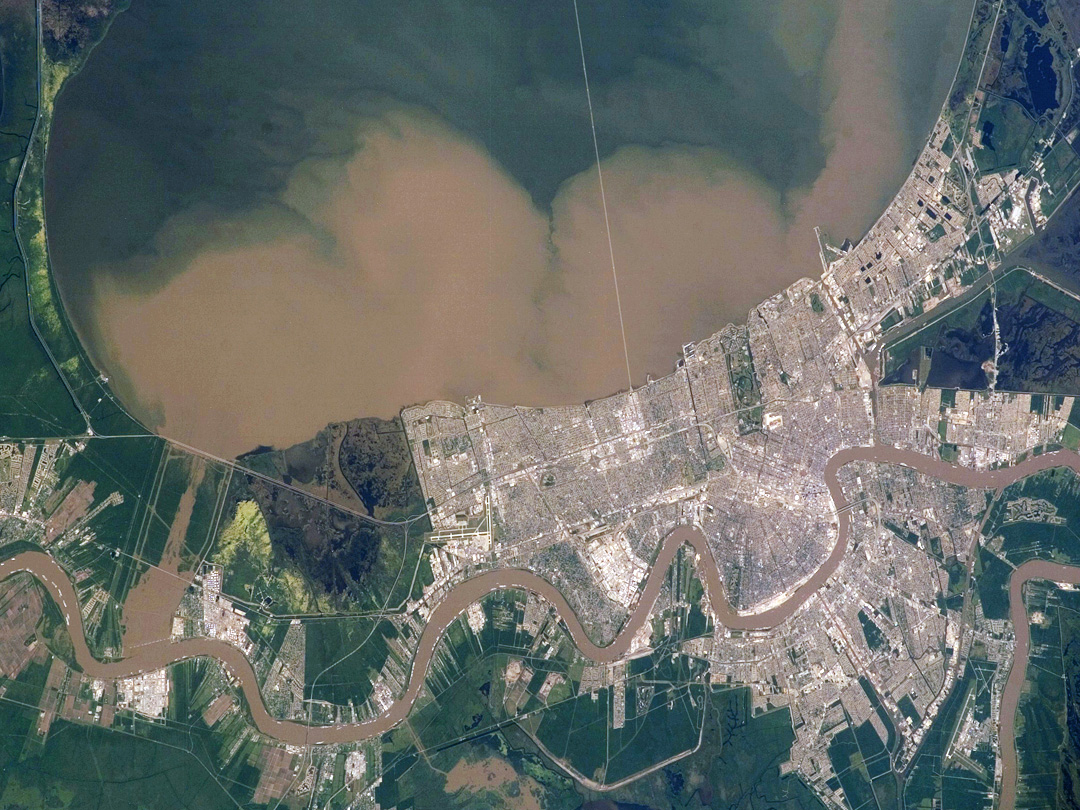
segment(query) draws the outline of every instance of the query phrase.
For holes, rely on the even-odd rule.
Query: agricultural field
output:
[[[987,102],[983,107],[977,127],[982,145],[975,151],[975,162],[983,173],[998,172],[1021,165],[1035,128],[1035,123],[1021,104],[1010,99],[995,97]]]
[[[991,717],[991,684],[996,668],[993,663],[973,658],[967,664],[958,685],[946,699],[906,777],[903,794],[903,806],[912,810],[935,806],[962,808],[966,810],[989,810],[995,775],[994,753],[988,747],[976,746],[969,752],[964,752],[958,738],[965,723],[984,723]]]

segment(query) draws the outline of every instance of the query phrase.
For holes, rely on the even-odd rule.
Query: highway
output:
[[[486,572],[457,585],[434,608],[420,637],[405,693],[380,716],[360,723],[317,726],[276,719],[267,712],[253,668],[240,649],[217,639],[159,640],[139,647],[123,660],[105,663],[94,658],[86,644],[76,592],[66,574],[46,552],[25,551],[0,563],[0,580],[24,571],[33,575],[44,585],[63,613],[73,643],[76,661],[93,678],[120,679],[194,658],[216,658],[241,686],[256,726],[264,734],[294,745],[352,742],[382,734],[404,720],[420,692],[434,651],[449,625],[473,603],[500,589],[523,589],[540,595],[554,607],[577,647],[586,656],[599,663],[616,661],[626,655],[635,634],[649,617],[673,558],[682,544],[690,544],[699,555],[698,568],[718,622],[732,629],[761,630],[776,627],[792,615],[835,573],[847,550],[850,533],[850,513],[837,475],[842,467],[856,461],[897,464],[954,484],[977,488],[1000,489],[1037,471],[1066,466],[1080,474],[1080,455],[1065,451],[1044,454],[1007,469],[982,472],[959,467],[909,451],[883,447],[857,447],[840,451],[829,460],[825,473],[837,524],[836,540],[828,559],[780,604],[762,612],[739,613],[730,606],[718,567],[701,532],[693,526],[679,526],[664,539],[636,606],[618,636],[608,646],[595,646],[560,591],[529,570],[508,569]],[[1020,593],[1023,585],[1031,577],[1080,583],[1080,569],[1032,560],[1016,571],[1010,583],[1012,617],[1017,633],[1017,656],[1003,695],[1001,747],[1004,762],[1002,808],[1012,810],[1005,797],[1015,797],[1016,759],[1013,733],[1016,705],[1023,684],[1029,643],[1029,630]]]

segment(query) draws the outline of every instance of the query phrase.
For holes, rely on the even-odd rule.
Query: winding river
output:
[[[679,526],[664,539],[636,606],[618,636],[606,647],[594,645],[562,594],[543,578],[525,570],[505,569],[483,573],[456,586],[435,606],[421,635],[406,689],[402,697],[380,716],[360,723],[318,726],[276,719],[266,709],[252,665],[238,648],[217,639],[160,640],[139,647],[123,660],[105,663],[94,658],[86,643],[77,596],[67,574],[46,552],[23,552],[0,563],[0,579],[26,571],[41,581],[62,610],[73,643],[76,661],[89,676],[115,680],[202,656],[218,659],[241,686],[256,727],[264,734],[294,745],[352,742],[382,734],[405,719],[422,688],[433,653],[448,626],[471,604],[499,589],[522,589],[536,593],[553,605],[578,648],[586,656],[600,663],[616,661],[628,652],[633,637],[649,616],[674,556],[682,544],[690,544],[699,555],[699,569],[718,622],[732,629],[761,630],[776,627],[796,612],[838,569],[850,540],[850,516],[838,476],[841,467],[857,461],[902,465],[941,480],[966,487],[998,490],[1037,471],[1066,466],[1080,474],[1080,455],[1063,451],[1037,456],[1011,468],[983,472],[962,468],[910,451],[881,447],[855,447],[838,452],[829,460],[824,474],[837,517],[837,540],[827,560],[779,605],[758,613],[738,613],[728,603],[721,575],[703,534],[692,526]],[[1030,634],[1021,594],[1024,583],[1033,578],[1080,583],[1080,569],[1034,559],[1018,568],[1010,582],[1012,620],[1016,629],[1016,657],[1003,694],[1001,712],[1002,732],[1003,783],[1000,807],[1012,810],[1016,790],[1015,711],[1025,676]]]

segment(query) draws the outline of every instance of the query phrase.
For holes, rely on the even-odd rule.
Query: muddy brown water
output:
[[[606,195],[602,206],[571,7],[565,3],[386,3],[332,0],[315,16],[293,2],[136,1],[60,94],[50,138],[45,199],[51,262],[65,306],[87,350],[134,414],[168,435],[222,456],[307,440],[328,423],[366,415],[390,416],[409,403],[483,395],[488,401],[551,406],[601,397],[628,386],[608,245],[610,224],[633,383],[671,372],[681,344],[713,333],[800,277],[820,272],[814,225],[838,238],[859,238],[901,184],[946,93],[972,4],[924,0],[811,0],[589,4],[580,11],[590,67]],[[674,61],[654,49],[664,42],[678,42]]]
[[[181,498],[171,526],[161,561],[157,566],[148,568],[128,594],[123,607],[123,644],[126,649],[135,648],[168,637],[171,631],[171,617],[193,578],[195,571],[180,572],[186,535],[195,503],[196,495],[205,470],[205,461],[192,456],[193,467],[189,484]]]
[[[653,564],[636,608],[615,640],[604,648],[593,644],[565,598],[550,583],[529,571],[510,569],[483,573],[456,586],[434,609],[421,635],[405,694],[380,716],[360,723],[317,726],[276,719],[267,712],[252,665],[238,648],[214,639],[159,640],[139,647],[123,660],[105,663],[94,658],[86,644],[76,593],[64,570],[44,552],[24,552],[0,563],[0,580],[23,570],[39,578],[62,610],[73,642],[77,662],[90,677],[116,679],[205,656],[219,660],[241,687],[258,730],[267,735],[295,745],[352,742],[384,733],[405,719],[421,690],[434,652],[448,626],[474,602],[499,589],[524,589],[542,596],[553,606],[581,653],[599,663],[617,661],[627,653],[634,635],[649,616],[676,551],[684,544],[690,544],[699,555],[699,566],[717,621],[731,629],[758,630],[773,628],[794,614],[835,573],[848,547],[850,519],[837,474],[845,464],[861,461],[902,465],[946,482],[976,488],[999,489],[1038,471],[1056,467],[1069,467],[1080,474],[1080,456],[1070,452],[1048,453],[1007,469],[984,472],[961,468],[905,450],[875,447],[858,447],[840,451],[827,462],[826,480],[837,515],[837,541],[828,559],[780,605],[759,613],[740,613],[730,608],[721,576],[702,533],[694,527],[680,526],[666,537]],[[1004,796],[1015,796],[1016,762],[1013,734],[1016,702],[1024,679],[1029,636],[1019,591],[1031,577],[1080,582],[1080,569],[1033,560],[1020,568],[1010,584],[1014,625],[1017,629],[1017,655],[1002,705],[1002,739]]]

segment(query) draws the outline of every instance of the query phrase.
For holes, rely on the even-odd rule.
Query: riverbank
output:
[[[41,581],[62,611],[74,648],[76,662],[91,677],[116,680],[195,658],[216,658],[240,685],[257,728],[266,735],[294,745],[354,742],[384,733],[405,719],[422,689],[433,654],[450,624],[472,604],[494,591],[518,588],[536,593],[551,603],[581,654],[599,663],[617,662],[628,653],[634,635],[648,619],[675,554],[686,543],[697,551],[699,567],[717,623],[736,630],[767,630],[784,622],[803,606],[837,570],[847,550],[850,536],[850,516],[837,473],[846,465],[858,461],[901,465],[947,482],[968,487],[999,490],[1031,474],[1055,467],[1068,467],[1080,474],[1080,455],[1062,451],[1031,458],[1013,467],[985,472],[962,468],[909,451],[885,447],[854,447],[839,452],[828,461],[825,474],[836,517],[836,541],[828,558],[806,581],[793,590],[781,604],[760,613],[738,613],[729,604],[721,575],[703,534],[696,527],[680,526],[664,539],[633,612],[612,644],[601,647],[593,644],[563,595],[548,582],[530,571],[507,569],[483,573],[456,586],[434,607],[418,643],[405,693],[382,715],[360,723],[318,727],[276,719],[267,710],[252,665],[238,648],[214,639],[159,640],[147,643],[119,662],[102,662],[93,657],[86,643],[77,595],[64,570],[45,552],[24,552],[0,563],[0,579],[26,571]],[[1026,621],[1019,589],[1032,577],[1080,582],[1080,569],[1032,561],[1021,567],[1010,584],[1018,651],[1004,696],[1014,696],[1010,715],[1013,719],[1026,665]],[[1016,795],[1015,739],[1002,733],[1003,795]],[[1010,708],[1002,698],[1002,729],[1015,727],[1005,714]]]

